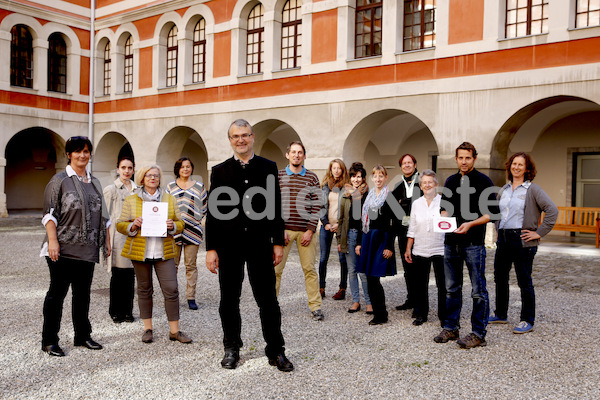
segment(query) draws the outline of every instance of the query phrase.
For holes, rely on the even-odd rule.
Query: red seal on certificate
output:
[[[156,206],[155,206],[152,208],[153,212],[158,212],[159,208]]]
[[[438,226],[441,230],[446,231],[451,229],[452,225],[447,221],[440,221],[438,224]]]

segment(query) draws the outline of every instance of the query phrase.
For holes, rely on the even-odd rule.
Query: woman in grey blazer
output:
[[[535,320],[535,295],[532,279],[532,265],[540,239],[552,230],[557,218],[558,210],[556,206],[545,192],[536,184],[531,182],[536,174],[535,165],[530,155],[521,151],[512,155],[505,165],[509,182],[498,193],[500,212],[500,219],[496,221],[496,227],[498,234],[497,246],[494,264],[494,278],[496,286],[496,310],[489,318],[488,324],[506,324],[509,300],[509,274],[512,264],[514,264],[522,301],[520,323],[513,328],[513,333],[520,334],[532,331]],[[539,224],[540,216],[542,211],[546,214],[541,226]]]

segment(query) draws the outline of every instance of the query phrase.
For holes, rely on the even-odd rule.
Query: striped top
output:
[[[283,217],[285,224],[285,229],[295,231],[316,231],[322,207],[322,202],[320,197],[322,193],[317,175],[303,167],[302,171],[296,175],[287,167],[278,172],[281,193]]]
[[[176,200],[181,212],[181,217],[185,224],[183,232],[174,236],[177,245],[198,245],[202,243],[203,239],[203,230],[201,224],[202,219],[206,213],[207,209],[207,194],[203,184],[200,182],[196,181],[193,186],[187,189],[183,189],[177,185],[176,180],[167,184],[166,192],[172,195]]]

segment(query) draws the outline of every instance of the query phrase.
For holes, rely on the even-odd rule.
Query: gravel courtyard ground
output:
[[[600,399],[600,254],[580,255],[540,251],[533,266],[537,298],[537,321],[533,334],[512,335],[512,328],[518,321],[520,305],[516,281],[512,275],[509,326],[488,326],[487,347],[463,351],[454,343],[436,344],[431,339],[441,330],[435,312],[435,284],[432,277],[430,284],[431,309],[429,322],[419,327],[412,326],[409,312],[392,310],[406,297],[402,276],[383,279],[391,321],[383,326],[368,326],[369,317],[363,311],[352,315],[346,312],[352,300],[336,301],[331,299],[339,280],[339,265],[333,253],[330,259],[327,294],[324,304],[325,322],[313,322],[307,308],[303,277],[296,252],[292,254],[284,271],[280,296],[286,352],[296,368],[292,373],[282,373],[267,363],[257,310],[247,279],[244,284],[242,303],[244,344],[241,365],[235,370],[223,370],[219,363],[222,356],[222,335],[218,310],[218,278],[206,270],[202,251],[197,299],[201,310],[190,311],[181,292],[181,328],[195,340],[190,346],[169,341],[162,296],[155,281],[155,343],[141,343],[142,322],[114,324],[107,315],[109,275],[100,265],[96,269],[92,289],[91,318],[94,338],[106,347],[101,351],[74,348],[69,295],[65,304],[60,343],[68,356],[63,358],[49,357],[40,350],[43,301],[48,284],[48,267],[38,256],[44,232],[37,218],[0,219],[0,308],[3,322],[0,326],[0,398],[5,399],[300,399],[401,399],[478,398],[501,399]],[[470,332],[470,285],[465,278],[462,334]],[[494,305],[493,250],[488,250],[487,273],[492,309]],[[185,286],[185,274],[179,270],[180,289]]]

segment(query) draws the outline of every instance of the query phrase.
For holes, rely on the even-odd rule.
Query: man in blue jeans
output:
[[[464,142],[456,149],[455,158],[460,171],[447,179],[442,196],[441,208],[442,216],[456,217],[458,229],[445,235],[444,258],[445,279],[447,295],[446,299],[447,315],[443,325],[443,329],[433,340],[438,343],[445,343],[451,340],[457,340],[460,348],[470,348],[486,345],[485,337],[489,314],[489,302],[485,274],[485,261],[486,253],[484,245],[486,225],[491,216],[498,216],[499,210],[495,198],[493,185],[489,177],[473,168],[477,157],[476,148],[470,143]],[[472,286],[473,311],[471,318],[472,332],[459,340],[460,316],[462,305],[463,261],[467,266]]]

